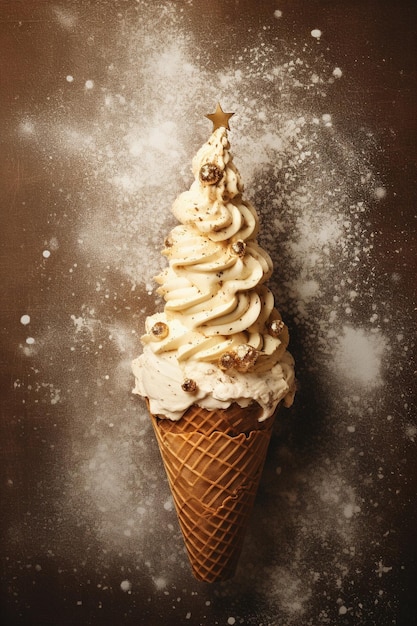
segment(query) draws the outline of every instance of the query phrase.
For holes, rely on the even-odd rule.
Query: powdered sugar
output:
[[[387,339],[378,332],[366,332],[360,328],[355,329],[349,326],[345,326],[334,355],[334,367],[345,380],[355,383],[366,388],[377,385],[382,383],[381,369],[384,353],[388,347],[387,343]]]

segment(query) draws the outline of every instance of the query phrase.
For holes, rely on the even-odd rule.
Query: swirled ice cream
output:
[[[293,359],[287,349],[289,339],[288,330],[275,306],[272,293],[265,284],[273,269],[271,258],[256,242],[260,222],[254,207],[242,197],[243,184],[230,152],[227,118],[225,124],[218,126],[193,159],[192,168],[195,179],[190,188],[175,200],[172,211],[180,223],[166,238],[163,253],[170,263],[155,279],[160,286],[157,291],[165,300],[164,311],[146,318],[146,333],[142,336],[143,354],[132,363],[136,382],[134,392],[148,399],[152,414],[178,421],[191,405],[196,404],[207,409],[228,408],[233,402],[245,407],[256,401],[260,407],[259,421],[272,416],[281,400],[287,407],[292,404],[295,388]]]

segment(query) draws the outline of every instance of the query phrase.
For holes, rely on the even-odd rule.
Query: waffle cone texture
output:
[[[234,575],[244,540],[248,519],[252,510],[266,456],[274,420],[273,416],[263,422],[258,421],[260,409],[255,402],[245,409],[234,403],[229,408],[210,411],[194,405],[189,408],[180,420],[174,421],[150,414],[173,497],[182,533],[194,576],[200,581],[211,582],[229,579]]]

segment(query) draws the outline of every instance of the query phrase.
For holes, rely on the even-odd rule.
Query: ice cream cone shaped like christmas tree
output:
[[[230,152],[228,136],[230,113],[224,113],[218,104],[215,113],[207,116],[213,123],[213,133],[193,159],[194,181],[189,190],[177,197],[172,209],[179,223],[166,238],[163,253],[170,263],[155,280],[159,285],[158,292],[165,300],[164,311],[146,318],[146,333],[142,336],[143,354],[132,365],[136,381],[134,392],[146,399],[170,486],[193,573],[200,581],[213,582],[233,577],[242,547],[248,520],[253,506],[267,452],[277,406],[292,404],[295,390],[294,363],[288,351],[288,330],[275,307],[273,295],[265,283],[272,273],[272,260],[257,242],[259,219],[254,207],[243,198],[243,184]]]

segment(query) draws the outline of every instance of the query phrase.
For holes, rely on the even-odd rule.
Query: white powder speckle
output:
[[[66,76],[66,80],[68,83],[72,83],[74,81],[74,77],[72,75],[68,75]]]
[[[85,82],[85,87],[88,91],[89,90],[93,89],[94,85],[94,81],[90,79]]]
[[[35,132],[35,124],[32,119],[28,118],[25,118],[20,124],[18,130],[19,134],[27,138],[31,137]]]
[[[236,619],[233,617],[229,617],[227,621],[227,624],[231,626],[232,626],[236,623]]]
[[[54,236],[50,238],[50,239],[47,243],[49,250],[53,251],[57,251],[59,248],[59,242],[57,238],[57,237]]]
[[[374,191],[375,198],[378,200],[382,200],[386,197],[387,193],[387,192],[386,188],[382,187],[376,187]]]
[[[326,113],[327,114],[323,114],[322,117],[323,122],[326,127],[330,127],[332,124],[332,118],[330,114]]]
[[[383,575],[388,573],[393,570],[392,566],[388,566],[384,565],[383,561],[381,560],[377,563],[377,567],[375,571],[380,579]]]
[[[161,577],[155,577],[153,580],[155,587],[157,590],[161,590],[166,588],[167,586],[167,581],[165,578]]]
[[[173,510],[173,500],[171,496],[168,500],[166,500],[163,506],[163,507],[166,511],[170,511]]]
[[[20,321],[22,325],[28,325],[30,323],[31,319],[29,315],[26,314],[21,316]]]
[[[311,36],[314,38],[319,39],[321,37],[322,33],[322,31],[318,29],[313,29],[311,32]]]
[[[333,362],[335,369],[339,371],[347,380],[364,385],[377,385],[381,383],[381,370],[382,358],[387,346],[387,341],[381,333],[372,333],[368,332],[363,329],[344,326],[344,327],[337,346]]]
[[[278,19],[282,17],[283,14],[281,10],[278,9],[274,11],[274,17]]]
[[[52,10],[59,25],[64,29],[68,31],[72,31],[76,26],[78,21],[78,17],[76,13],[65,7],[57,5],[55,5]]]
[[[125,592],[130,592],[132,588],[132,582],[126,579],[121,582],[120,585],[121,590]]]
[[[355,514],[360,512],[360,508],[356,505],[352,504],[348,504],[344,506],[343,511],[344,516],[348,519],[352,518]]]
[[[408,439],[413,442],[415,442],[417,437],[417,426],[413,424],[407,424],[405,428],[405,434]]]
[[[299,279],[292,284],[292,288],[296,295],[296,297],[305,302],[307,302],[314,298],[318,296],[320,292],[320,288],[319,283],[315,280],[307,280]]]

